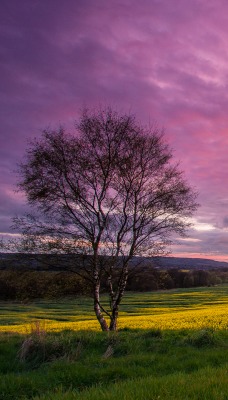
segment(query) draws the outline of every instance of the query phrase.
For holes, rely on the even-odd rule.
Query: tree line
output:
[[[219,284],[228,282],[228,269],[223,268],[219,269],[205,270],[196,269],[192,270],[173,268],[167,270],[145,267],[140,270],[135,274],[129,276],[127,290],[138,291],[149,291],[166,289],[183,288],[197,287],[206,286],[213,286]]]
[[[28,271],[10,269],[0,271],[0,300],[28,301],[36,299],[57,299],[66,297],[85,296],[93,296],[93,287],[86,279],[72,272],[40,271]],[[177,269],[161,270],[153,268],[147,268],[145,267],[135,273],[130,272],[128,282],[126,289],[128,291],[142,292],[146,291],[167,290],[177,288],[186,288],[204,286],[211,286],[228,282],[228,270],[224,269],[205,271],[207,270],[185,270]],[[102,284],[103,288],[103,292],[107,292],[108,285],[104,278]]]

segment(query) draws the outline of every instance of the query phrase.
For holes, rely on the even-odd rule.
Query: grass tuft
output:
[[[204,347],[210,347],[216,344],[217,340],[216,336],[213,330],[211,329],[203,329],[196,332],[191,333],[185,338],[185,342],[189,344],[199,348]]]
[[[163,337],[163,333],[162,333],[161,329],[159,329],[153,328],[155,329],[151,329],[145,332],[143,336],[145,337],[143,338],[157,338],[161,339]]]
[[[27,335],[23,341],[21,346],[18,352],[18,357],[20,361],[26,363],[30,364],[30,366],[35,368],[39,367],[42,363],[51,362],[57,359],[65,359],[69,361],[77,360],[81,354],[83,347],[81,339],[76,340],[72,332],[65,334],[64,333],[55,335],[46,332],[43,325],[43,328],[38,320],[37,324],[32,324],[31,327],[30,334]]]
[[[111,358],[109,357],[113,356],[114,351],[113,346],[109,345],[107,349],[103,355],[102,358],[104,359]]]

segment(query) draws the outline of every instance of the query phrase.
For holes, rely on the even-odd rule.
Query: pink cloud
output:
[[[166,129],[167,139],[174,151],[175,159],[180,160],[187,179],[198,189],[201,207],[196,215],[199,220],[214,224],[221,235],[220,241],[213,240],[211,233],[193,233],[203,241],[197,243],[198,249],[188,247],[189,254],[202,254],[205,258],[211,245],[217,257],[226,257],[225,245],[220,244],[227,234],[222,227],[228,212],[228,159],[227,155],[228,135],[228,55],[227,51],[228,31],[228,3],[224,0],[172,0],[122,0],[114,1],[70,0],[66,3],[60,0],[48,0],[44,2],[32,2],[28,0],[15,1],[3,0],[1,10],[1,39],[0,62],[1,88],[0,105],[2,117],[0,132],[0,151],[1,217],[6,233],[9,215],[14,212],[20,202],[16,194],[13,198],[8,195],[17,180],[12,172],[24,154],[27,138],[40,135],[40,130],[50,125],[54,127],[63,122],[69,127],[74,121],[82,105],[93,106],[103,103],[112,105],[120,111],[131,111],[143,124],[155,120]]]

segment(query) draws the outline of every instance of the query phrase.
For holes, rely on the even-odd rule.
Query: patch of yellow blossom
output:
[[[119,329],[123,328],[140,329],[149,329],[158,328],[164,330],[197,329],[212,328],[217,330],[220,329],[224,330],[228,329],[228,304],[216,304],[202,307],[186,309],[177,309],[161,308],[159,314],[159,309],[148,309],[143,311],[141,315],[126,315],[119,318]],[[67,322],[58,322],[46,319],[45,322],[45,331],[59,331],[69,329],[78,331],[79,330],[100,330],[99,324],[95,318],[82,321]],[[0,332],[27,333],[31,330],[31,323],[27,324],[0,326]]]

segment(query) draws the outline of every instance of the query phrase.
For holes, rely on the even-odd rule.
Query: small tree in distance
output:
[[[163,133],[157,128],[152,129],[141,127],[132,115],[121,115],[109,108],[97,111],[84,110],[80,119],[76,124],[76,134],[69,134],[62,128],[56,131],[44,131],[41,139],[33,141],[27,151],[25,160],[20,166],[20,188],[25,192],[28,201],[38,212],[39,218],[30,215],[17,221],[17,225],[22,229],[22,244],[25,250],[33,252],[69,254],[84,257],[83,272],[93,286],[94,311],[103,331],[116,330],[119,307],[127,282],[129,270],[129,263],[133,257],[141,255],[148,256],[162,254],[173,233],[183,235],[189,224],[189,218],[197,207],[195,193],[185,181],[177,165],[171,164],[172,155],[168,146],[165,142]],[[106,308],[100,298],[101,284],[105,279],[108,288],[109,304]],[[74,268],[80,274],[80,269]]]

